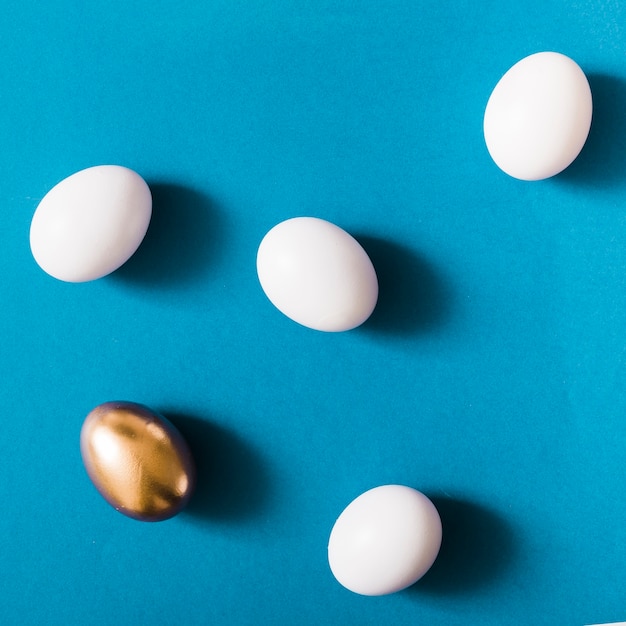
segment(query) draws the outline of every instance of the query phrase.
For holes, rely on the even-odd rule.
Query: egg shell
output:
[[[582,150],[590,130],[592,115],[592,96],[590,87],[584,72],[571,58],[556,52],[540,52],[526,57],[511,67],[495,86],[486,106],[484,117],[484,137],[489,152],[495,163],[510,176],[524,180],[541,180],[555,175],[570,165]]]
[[[132,256],[141,243],[148,229],[152,212],[152,199],[149,187],[139,174],[125,167],[114,165],[100,165],[81,170],[64,179],[50,190],[40,202],[33,216],[30,231],[30,247],[37,264],[47,273],[60,280],[70,282],[84,282],[102,277],[116,270]]]
[[[257,274],[262,287],[269,300],[284,314],[301,325],[321,331],[335,332],[349,330],[362,324],[373,312],[378,298],[378,283],[375,270],[366,252],[354,238],[341,228],[325,220],[313,217],[295,217],[282,222],[272,228],[264,237],[259,247],[257,257]]]
[[[81,429],[80,448],[84,465],[91,480],[103,497],[118,511],[132,518],[144,521],[159,521],[172,517],[182,510],[192,495],[196,478],[195,466],[188,445],[178,430],[165,418],[143,405],[130,402],[107,402],[96,407],[87,416]]]
[[[328,547],[328,558],[331,571],[340,584],[355,593],[371,596],[385,595],[399,591],[415,583],[430,569],[438,554],[442,539],[442,527],[440,517],[433,503],[421,492],[403,485],[385,485],[368,490],[359,496],[348,505],[337,519],[331,532]]]

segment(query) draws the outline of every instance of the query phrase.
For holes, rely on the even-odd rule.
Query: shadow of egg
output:
[[[492,585],[500,578],[513,563],[518,548],[513,530],[510,524],[496,512],[470,501],[444,497],[430,497],[440,514],[443,530],[443,537],[440,552],[434,564],[424,577],[408,589],[417,595],[432,594],[457,594],[470,593],[474,590]]]
[[[452,297],[443,277],[436,267],[426,258],[410,248],[381,238],[356,235],[355,237],[368,254],[374,266],[378,278],[379,288],[379,298],[373,313],[362,327],[364,331],[392,335],[404,336],[425,333],[436,329],[445,323],[449,315],[452,304]]]
[[[149,183],[152,194],[152,216],[146,236],[136,252],[125,264],[112,275],[118,280],[129,283],[159,288],[180,288],[200,280],[216,262],[222,247],[223,241],[220,215],[213,201],[203,193],[180,185],[160,183]]]
[[[623,173],[626,169],[626,119],[622,113],[626,108],[626,80],[619,77],[590,72],[587,76],[591,89],[593,101],[593,111],[591,128],[586,142],[580,154],[568,168],[555,177],[555,181],[583,187],[599,188],[626,187],[626,178]]]
[[[164,411],[163,414],[176,426],[188,443],[196,466],[196,489],[184,512],[189,515],[205,521],[238,522],[253,517],[267,506],[271,490],[267,466],[264,460],[254,447],[234,432],[213,422],[207,421],[199,417],[181,413]]]

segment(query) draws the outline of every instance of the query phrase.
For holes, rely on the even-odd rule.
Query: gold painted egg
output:
[[[83,463],[92,482],[104,498],[118,511],[132,518],[144,521],[159,521],[167,519],[179,513],[188,502],[195,486],[196,470],[188,445],[178,430],[167,419],[141,404],[117,401],[100,404],[88,414],[83,424],[80,437],[80,446]]]

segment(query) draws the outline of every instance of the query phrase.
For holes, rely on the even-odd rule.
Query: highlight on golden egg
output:
[[[196,478],[195,465],[187,443],[173,424],[167,419],[143,405],[131,402],[117,401],[100,404],[88,414],[81,429],[80,444],[82,459],[90,479],[101,494],[116,510],[132,518],[143,521],[161,521],[172,517],[181,511],[188,502],[194,490]]]

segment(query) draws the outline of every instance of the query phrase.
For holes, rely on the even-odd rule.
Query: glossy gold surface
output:
[[[187,444],[176,428],[166,419],[142,405],[128,402],[110,402],[98,406],[89,413],[82,427],[80,444],[83,461],[91,480],[106,500],[116,509],[127,516],[144,521],[160,521],[171,517],[179,512],[189,500],[195,485],[195,467]]]

